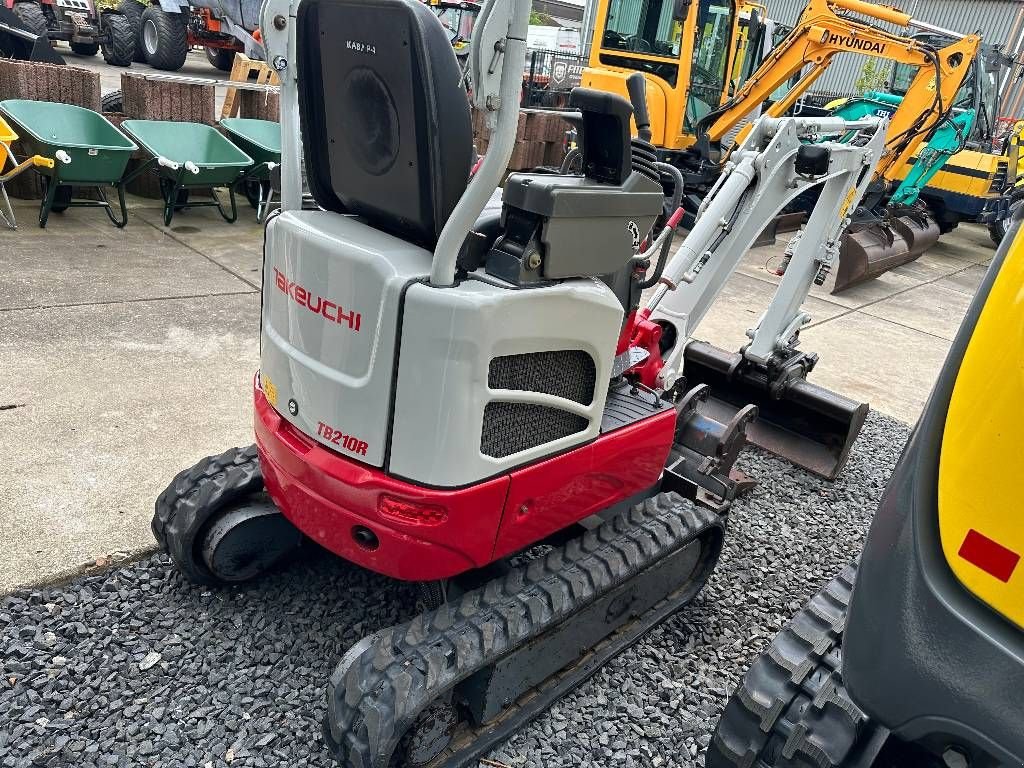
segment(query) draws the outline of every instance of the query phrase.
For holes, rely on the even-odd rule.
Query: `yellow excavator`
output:
[[[717,179],[733,142],[745,138],[744,122],[764,109],[773,117],[788,114],[840,53],[858,53],[911,66],[916,72],[899,108],[892,114],[885,153],[878,165],[872,190],[855,217],[869,219],[868,225],[888,229],[889,246],[879,249],[877,236],[868,236],[868,247],[848,243],[843,256],[864,262],[841,272],[867,278],[916,258],[939,238],[939,228],[923,206],[891,217],[874,214],[901,180],[909,161],[932,133],[949,119],[957,92],[968,76],[981,44],[979,35],[965,35],[922,22],[893,7],[856,0],[810,0],[792,30],[766,57],[740,87],[727,76],[735,71],[739,17],[735,2],[718,0],[600,0],[589,66],[583,73],[583,86],[626,94],[626,78],[636,70],[646,74],[653,140],[662,158],[681,169],[685,184],[684,201],[692,218],[705,194]],[[952,42],[940,48],[924,40],[885,32],[871,21],[930,32]],[[862,220],[854,230],[871,232]]]

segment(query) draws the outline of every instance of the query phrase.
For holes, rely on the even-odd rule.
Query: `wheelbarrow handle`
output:
[[[42,168],[53,169],[55,166],[55,162],[53,158],[49,158],[38,155],[35,155],[29,159],[33,166]]]
[[[171,170],[176,171],[182,168],[182,164],[161,156],[157,158],[158,165],[168,168]],[[186,171],[194,175],[198,175],[200,171],[199,167],[195,165],[192,161],[187,161],[183,164]]]

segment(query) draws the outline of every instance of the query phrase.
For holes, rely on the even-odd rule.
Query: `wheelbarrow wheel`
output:
[[[174,211],[179,212],[186,207],[189,199],[189,189],[179,189],[175,200]],[[160,186],[162,195],[165,200],[170,196],[173,183],[169,180],[161,177]]]
[[[70,206],[73,191],[71,186],[67,185],[59,185],[56,191],[53,203],[50,208],[51,212],[61,213],[67,210]],[[48,192],[49,186],[52,183],[48,177],[44,177],[44,197]]]
[[[142,29],[142,43],[147,62],[156,69],[168,71],[178,71],[184,64],[188,51],[186,14],[165,12],[156,4],[145,9],[141,17]]]
[[[104,60],[112,66],[127,67],[131,65],[134,56],[137,37],[133,23],[128,17],[116,12],[106,12],[101,17],[101,28],[104,33],[105,41],[102,46]]]
[[[47,35],[48,25],[45,13],[41,5],[35,2],[17,2],[14,6],[14,12],[23,25],[33,33],[41,37]]]
[[[270,189],[270,181],[246,180],[243,185],[242,191],[250,205],[253,209],[258,209],[261,201],[267,199]]]
[[[131,22],[134,33],[134,41],[133,62],[146,63],[145,55],[142,43],[141,32],[142,23],[141,18],[146,6],[136,0],[121,0],[116,9]]]

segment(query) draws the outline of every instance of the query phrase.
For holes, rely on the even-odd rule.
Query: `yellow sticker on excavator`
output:
[[[276,388],[268,376],[261,374],[260,379],[264,394],[271,406],[276,408],[278,400],[278,393]]]
[[[935,92],[937,89],[937,78],[933,76],[929,82],[926,89],[930,92]]]

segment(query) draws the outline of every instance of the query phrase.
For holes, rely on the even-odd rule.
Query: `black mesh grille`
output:
[[[578,350],[567,351],[541,352],[495,358],[490,362],[488,384],[491,389],[501,389],[537,392],[563,398],[588,406],[593,402],[596,379],[596,367],[593,359],[588,353]]]
[[[484,426],[481,439],[481,453],[494,458],[503,458],[586,430],[590,424],[586,418],[558,409],[534,404],[493,402],[486,406],[484,414]]]

